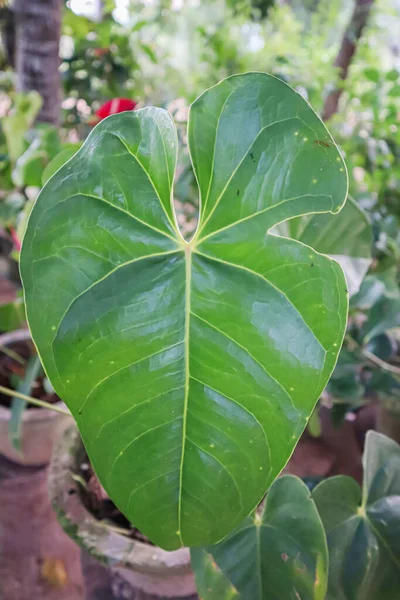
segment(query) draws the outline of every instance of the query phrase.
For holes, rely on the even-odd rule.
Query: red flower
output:
[[[125,111],[134,110],[138,103],[133,100],[125,98],[115,98],[108,101],[101,106],[95,113],[99,121],[113,114],[120,113]]]

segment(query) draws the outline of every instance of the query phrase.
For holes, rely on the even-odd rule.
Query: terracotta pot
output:
[[[13,462],[28,466],[36,466],[47,465],[50,461],[54,443],[71,421],[71,417],[42,408],[31,408],[23,412],[22,422],[21,445],[22,451],[20,453],[12,447],[9,439],[8,430],[11,412],[7,407],[0,406],[0,453]],[[28,341],[32,338],[28,329],[14,331],[0,336],[0,345],[7,346],[17,342]],[[59,401],[55,406],[66,408],[63,403]]]
[[[165,598],[196,598],[194,578],[190,564],[189,548],[182,548],[171,552],[124,536],[96,519],[85,507],[80,496],[81,488],[71,475],[80,471],[80,464],[85,458],[85,449],[75,425],[66,429],[55,447],[50,467],[49,478],[49,486],[50,496],[61,526],[82,548],[125,581],[134,590],[140,590],[145,593]]]

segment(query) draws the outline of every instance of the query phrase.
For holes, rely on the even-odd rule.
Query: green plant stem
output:
[[[0,352],[4,353],[4,354],[20,363],[21,365],[25,365],[26,364],[26,360],[21,357],[18,353],[11,349],[5,346],[0,344]]]
[[[10,389],[0,385],[0,392],[8,396],[12,397],[16,397],[36,406],[48,409],[68,416],[73,416],[69,412],[63,409],[45,401],[37,399]]]
[[[347,333],[346,337],[346,341],[348,342],[350,350],[358,350],[364,357],[375,365],[380,367],[381,369],[396,375],[400,376],[400,368],[390,364],[380,358],[374,354],[370,352],[364,348],[349,335]]]
[[[372,362],[384,370],[400,376],[400,368],[390,364],[385,361],[384,361],[372,353],[367,350],[362,349],[362,353],[363,355]]]

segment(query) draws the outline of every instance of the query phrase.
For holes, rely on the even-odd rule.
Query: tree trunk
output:
[[[61,98],[61,86],[59,70],[59,46],[61,27],[61,14],[62,0],[15,0],[14,7],[16,22],[16,59],[17,91],[25,92],[33,90],[39,92],[43,100],[43,104],[37,118],[38,121],[51,123],[55,125],[59,125]]]
[[[374,0],[356,0],[354,10],[348,26],[344,34],[339,52],[337,56],[334,65],[339,69],[339,77],[343,82],[347,77],[349,68],[357,47],[357,44],[367,23]],[[323,110],[322,117],[325,121],[330,119],[337,111],[340,97],[343,91],[342,87],[338,87],[327,96]]]

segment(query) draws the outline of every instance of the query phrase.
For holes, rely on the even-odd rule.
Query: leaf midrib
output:
[[[178,528],[177,535],[179,536],[182,547],[184,544],[182,537],[182,498],[183,476],[183,469],[186,443],[187,439],[186,432],[190,376],[189,367],[189,354],[190,332],[191,298],[192,262],[192,250],[190,244],[185,244],[184,248],[185,256],[185,323],[184,346],[185,376],[185,390],[183,412],[182,439],[182,449],[180,465],[180,469],[178,513]]]

